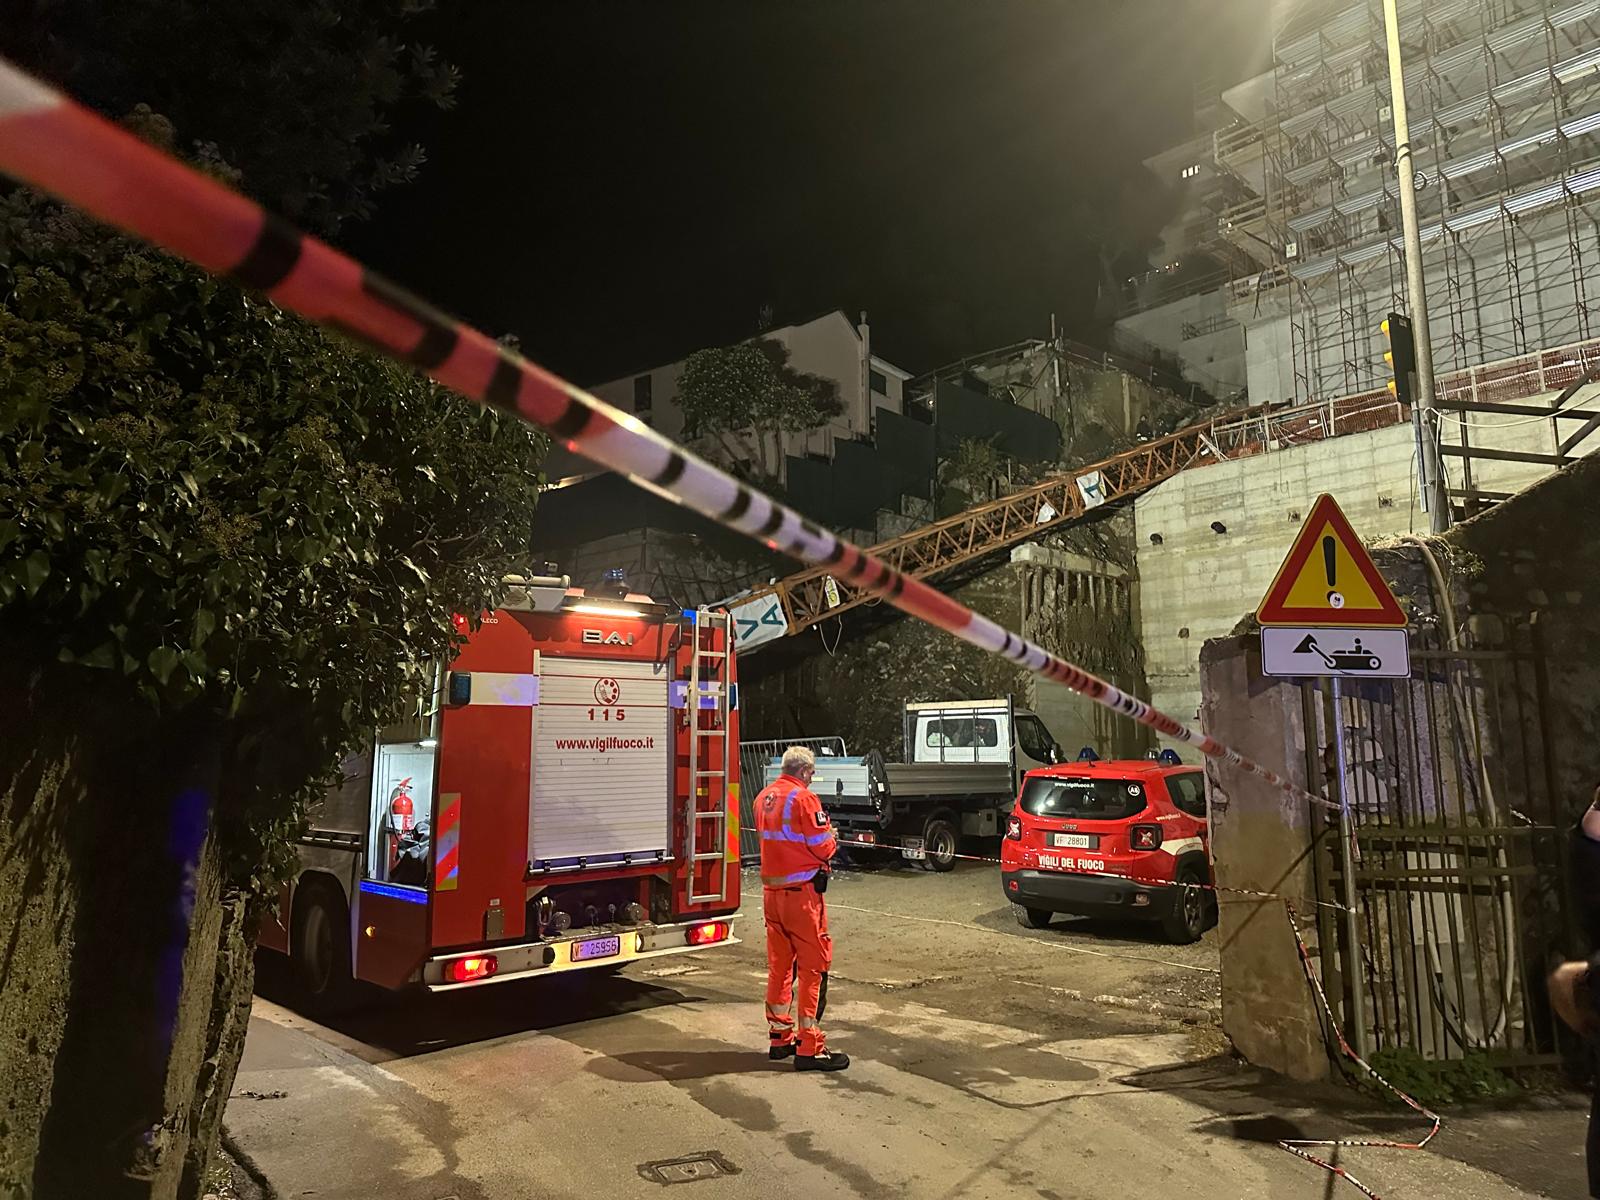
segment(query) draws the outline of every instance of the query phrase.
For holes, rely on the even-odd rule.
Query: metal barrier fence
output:
[[[840,737],[813,737],[776,740],[742,741],[740,747],[740,854],[743,863],[759,862],[760,838],[754,811],[755,798],[765,785],[764,777],[767,766],[792,746],[806,747],[819,756],[828,755],[843,757],[846,753],[845,744]]]
[[[1353,855],[1344,858],[1335,820],[1326,821],[1316,858],[1319,891],[1324,898],[1344,897],[1343,863],[1352,860],[1358,921],[1355,948],[1341,922],[1319,916],[1323,975],[1349,1037],[1375,1050],[1404,1048],[1436,1061],[1481,1054],[1504,1066],[1554,1063],[1569,1043],[1550,1011],[1542,983],[1550,956],[1566,947],[1572,926],[1567,903],[1563,805],[1554,785],[1546,723],[1544,666],[1531,640],[1515,651],[1441,648],[1433,631],[1418,631],[1411,679],[1350,684],[1338,702],[1309,682],[1303,686],[1307,730],[1318,730],[1323,766],[1332,781],[1342,778],[1352,809]]]

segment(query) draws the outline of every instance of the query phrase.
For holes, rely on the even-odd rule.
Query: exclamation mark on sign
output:
[[[1322,540],[1322,546],[1326,581],[1328,585],[1327,600],[1330,607],[1341,610],[1345,602],[1344,597],[1336,588],[1336,561],[1337,539],[1331,535],[1325,535]]]

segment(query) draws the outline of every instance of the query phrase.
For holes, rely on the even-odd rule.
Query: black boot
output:
[[[795,1042],[771,1044],[769,1048],[769,1060],[778,1061],[794,1057],[797,1052],[797,1046]]]
[[[824,1050],[819,1054],[812,1056],[796,1054],[795,1069],[799,1071],[816,1071],[833,1072],[847,1069],[850,1062],[848,1055],[839,1051]]]

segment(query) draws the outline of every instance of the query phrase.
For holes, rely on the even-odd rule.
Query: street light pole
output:
[[[1401,211],[1408,298],[1416,351],[1416,383],[1413,400],[1413,419],[1419,445],[1419,477],[1432,533],[1442,533],[1450,527],[1450,509],[1441,453],[1421,242],[1417,213],[1414,156],[1410,138],[1396,0],[1383,0],[1395,144],[1395,164]]]

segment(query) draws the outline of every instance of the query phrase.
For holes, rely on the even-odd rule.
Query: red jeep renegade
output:
[[[1001,846],[1002,887],[1021,924],[1043,929],[1056,913],[1092,916],[1140,917],[1159,920],[1168,939],[1181,944],[1197,941],[1215,917],[1215,894],[1197,886],[1212,883],[1207,840],[1207,813],[1203,770],[1181,764],[1169,750],[1158,760],[1099,761],[1087,748],[1077,761],[1027,771]]]

